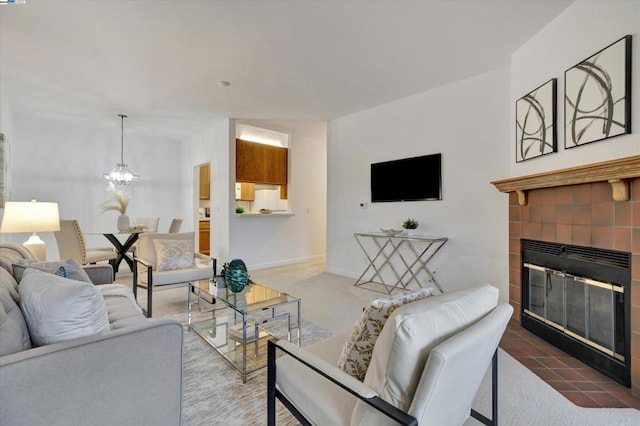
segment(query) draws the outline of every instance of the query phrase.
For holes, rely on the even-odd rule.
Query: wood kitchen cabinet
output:
[[[199,223],[199,252],[206,255],[210,255],[210,221],[206,221],[200,220]]]
[[[236,139],[236,181],[245,182],[266,184],[283,185],[287,185],[288,155],[288,148],[279,147]]]
[[[239,191],[236,187],[236,200],[241,201],[255,201],[255,183],[244,183],[236,183],[237,186],[239,186]]]
[[[199,200],[210,200],[210,167],[209,163],[199,167]]]

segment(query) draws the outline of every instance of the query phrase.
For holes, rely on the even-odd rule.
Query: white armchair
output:
[[[137,251],[134,257],[133,278],[133,294],[137,297],[137,287],[145,287],[147,291],[147,307],[146,311],[147,317],[152,317],[153,291],[162,288],[172,288],[178,285],[182,285],[195,281],[212,278],[214,274],[212,259],[199,253],[195,252],[195,232],[185,233],[141,233],[137,242]],[[139,274],[139,268],[143,268],[143,273]],[[158,247],[165,247],[159,252]]]
[[[420,300],[399,307],[387,320],[374,346],[371,362],[362,383],[335,366],[348,334],[338,335],[305,348],[300,348],[285,341],[273,340],[268,343],[268,377],[267,424],[271,426],[276,423],[275,408],[277,398],[304,425],[414,425],[421,424],[446,425],[461,425],[470,415],[486,425],[497,425],[497,347],[513,311],[509,304],[497,305],[498,291],[494,286],[449,293]],[[493,364],[493,412],[491,420],[470,408],[486,371]],[[283,357],[276,357],[276,349],[285,353]]]

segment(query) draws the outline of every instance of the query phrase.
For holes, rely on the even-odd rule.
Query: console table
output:
[[[369,288],[369,290],[384,292],[388,294],[397,289],[408,290],[413,282],[420,288],[424,288],[417,276],[420,272],[424,272],[430,281],[443,293],[442,289],[429,269],[427,265],[433,257],[449,239],[442,237],[416,236],[395,235],[395,236],[373,232],[371,233],[354,233],[355,238],[368,260],[369,264],[353,286],[359,287],[369,284],[377,284],[377,287],[382,287],[385,291]],[[387,268],[395,282],[385,282],[381,272]]]

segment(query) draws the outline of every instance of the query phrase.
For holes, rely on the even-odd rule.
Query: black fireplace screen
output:
[[[624,344],[625,328],[616,326],[616,315],[624,312],[624,286],[613,284],[580,277],[525,262],[524,267],[528,272],[528,285],[529,289],[528,306],[524,306],[526,313],[611,356],[624,362],[625,358]]]
[[[630,381],[629,342],[629,288],[631,274],[630,253],[522,239],[522,324],[524,328],[545,339],[593,367],[628,386]]]

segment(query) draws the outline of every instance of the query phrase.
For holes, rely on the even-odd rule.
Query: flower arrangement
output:
[[[112,198],[106,201],[101,204],[102,212],[112,211],[116,211],[123,215],[125,214],[129,203],[130,198],[130,194],[117,189],[112,185],[106,190],[112,194]]]
[[[410,218],[409,218],[405,220],[402,225],[403,228],[409,230],[413,230],[418,228],[419,224],[417,220]]]

